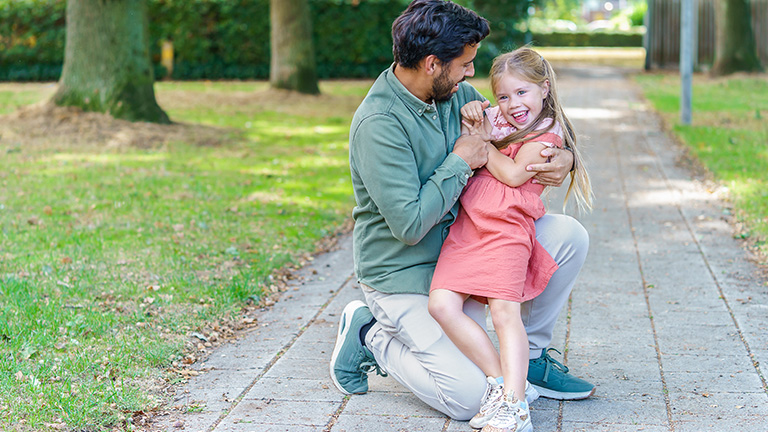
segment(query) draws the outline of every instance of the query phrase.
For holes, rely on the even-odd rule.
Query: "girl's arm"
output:
[[[547,159],[541,155],[542,150],[550,147],[541,142],[532,141],[522,145],[514,159],[503,154],[491,144],[488,144],[489,150],[489,157],[486,166],[493,176],[498,180],[511,187],[518,187],[538,173],[526,171],[526,167],[531,164],[545,163]]]

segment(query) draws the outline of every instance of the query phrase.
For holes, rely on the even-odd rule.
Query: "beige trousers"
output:
[[[486,387],[485,376],[449,339],[427,311],[428,296],[417,294],[384,294],[364,285],[363,294],[377,322],[366,335],[366,344],[384,370],[431,407],[457,420],[467,420],[477,413]],[[552,333],[559,314],[567,301],[587,253],[589,240],[585,229],[574,219],[568,216],[547,214],[536,222],[537,239],[557,262],[559,266],[543,293],[522,305],[522,317],[529,337],[530,358],[537,358],[552,340]],[[486,306],[469,299],[464,306],[464,312],[486,329]]]

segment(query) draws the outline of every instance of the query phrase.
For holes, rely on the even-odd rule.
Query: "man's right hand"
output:
[[[482,167],[488,162],[488,156],[487,141],[480,135],[465,135],[458,138],[454,146],[453,152],[463,159],[468,164],[472,170]]]

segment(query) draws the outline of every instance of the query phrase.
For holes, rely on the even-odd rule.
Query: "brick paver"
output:
[[[561,69],[559,87],[586,154],[597,199],[593,213],[579,217],[592,238],[589,256],[566,310],[561,314],[552,346],[565,353],[565,362],[574,373],[597,384],[597,394],[588,400],[565,402],[540,399],[531,405],[535,431],[676,431],[767,430],[768,406],[765,371],[759,365],[768,363],[768,289],[724,219],[724,202],[676,163],[682,155],[653,113],[638,97],[639,91],[620,70],[605,67]],[[363,298],[353,276],[350,238],[340,242],[340,249],[317,258],[279,302],[259,317],[259,327],[236,342],[218,348],[200,368],[206,372],[192,379],[173,404],[198,407],[185,415],[160,419],[157,428],[182,431],[470,431],[468,423],[452,421],[421,402],[391,378],[371,377],[369,394],[345,397],[336,391],[328,375],[328,361],[333,347],[339,314],[348,301]],[[562,191],[551,194],[551,211],[559,211]]]

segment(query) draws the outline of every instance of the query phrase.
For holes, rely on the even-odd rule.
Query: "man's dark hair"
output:
[[[435,55],[441,62],[449,63],[454,59],[462,55],[465,46],[477,44],[489,34],[490,30],[488,21],[470,10],[450,1],[442,0],[414,0],[402,14],[394,21],[392,29],[394,62],[405,68],[415,69],[423,58],[429,55]]]

